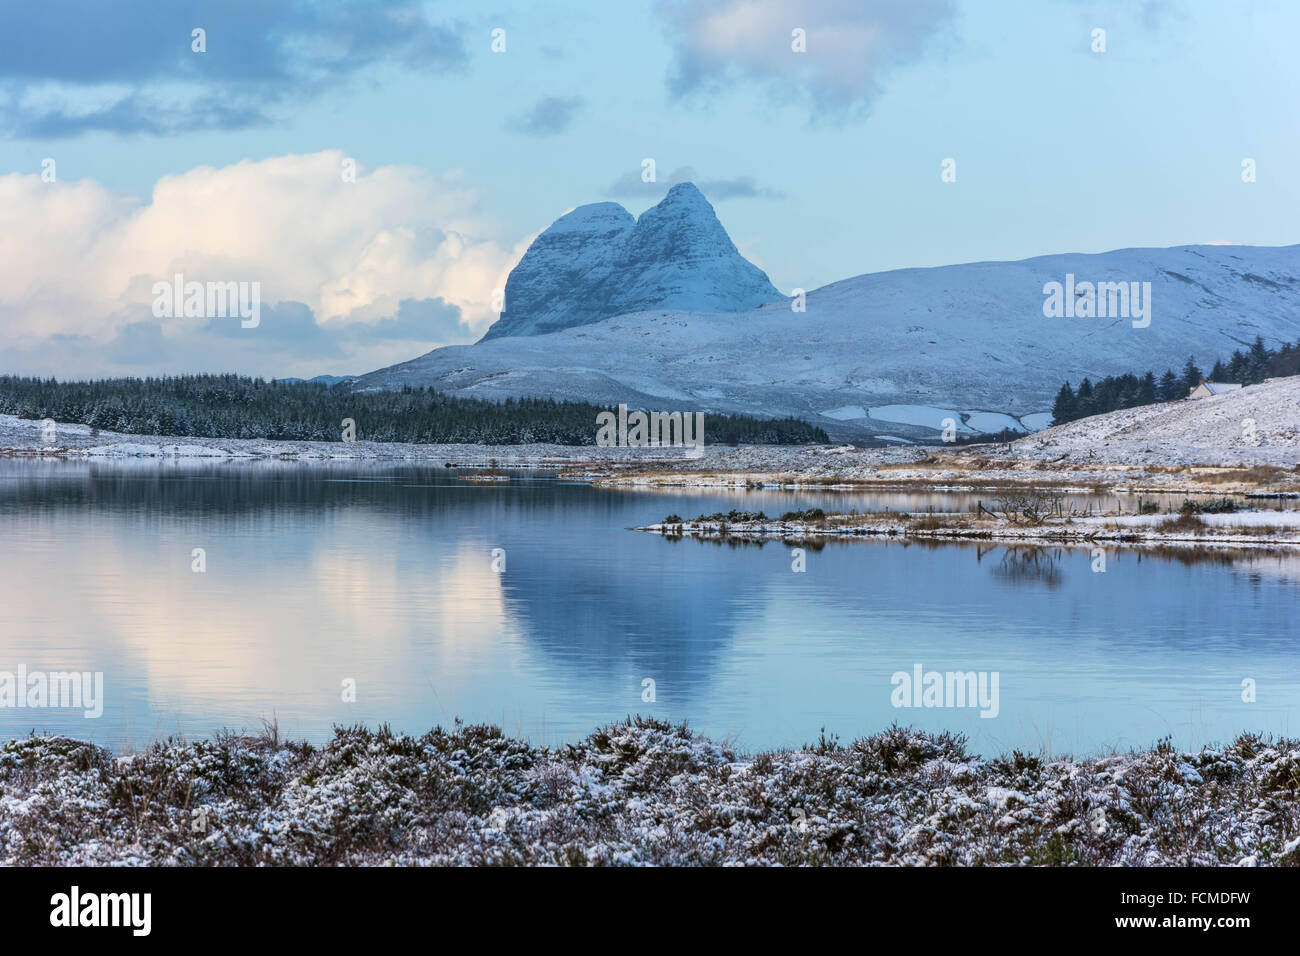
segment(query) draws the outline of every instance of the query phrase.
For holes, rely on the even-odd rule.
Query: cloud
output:
[[[1144,25],[1151,29],[1158,29],[1164,21],[1171,17],[1181,17],[1186,15],[1186,10],[1180,0],[1143,0],[1139,5],[1141,18]]]
[[[116,332],[105,351],[112,363],[123,365],[152,364],[171,354],[170,347],[163,334],[161,324],[156,321],[136,321],[123,326]]]
[[[1189,14],[1185,0],[1069,0],[1084,11],[1093,19],[1103,11],[1110,15],[1116,14],[1135,15],[1137,20],[1144,28],[1152,30],[1158,29],[1169,21],[1185,19]]]
[[[104,374],[104,363],[139,364],[141,373],[227,369],[267,375],[318,371],[321,359],[352,371],[392,364],[430,347],[473,340],[497,317],[492,298],[523,250],[491,238],[496,228],[477,213],[479,195],[455,174],[440,176],[409,167],[359,168],[353,182],[343,180],[344,155],[331,151],[194,169],[159,179],[147,204],[88,180],[48,183],[33,175],[0,175],[0,370],[63,375]],[[238,317],[161,318],[153,314],[155,282],[173,282],[179,272],[185,281],[258,283],[262,320],[256,328],[243,328]]]
[[[316,322],[312,310],[302,302],[282,301],[272,305],[262,304],[256,330],[244,329],[242,316],[211,317],[201,331],[233,339],[244,339],[257,342],[260,348],[269,346],[278,351],[289,351],[297,358],[335,358],[345,354],[327,330]]]
[[[843,118],[866,109],[882,90],[888,73],[917,59],[955,15],[954,0],[722,0],[659,0],[657,7],[675,54],[667,85],[675,98],[705,95],[742,81],[762,84],[777,102],[803,105],[819,117]],[[797,28],[804,31],[806,52],[793,52],[792,34]]]
[[[507,130],[537,137],[553,135],[563,132],[571,126],[578,112],[585,103],[581,97],[564,98],[551,96],[541,98],[525,112],[507,123]]]
[[[460,308],[440,298],[405,299],[400,302],[395,316],[387,317],[371,323],[339,323],[341,337],[354,342],[396,341],[447,344],[463,344],[474,340],[478,337],[462,320]]]
[[[19,138],[59,139],[92,132],[164,135],[186,131],[245,128],[270,125],[271,119],[256,106],[229,104],[219,97],[201,98],[186,105],[168,106],[131,93],[106,105],[79,110],[63,105],[35,108],[13,99],[0,101],[0,115],[11,136]]]
[[[741,176],[728,179],[702,179],[697,184],[703,193],[713,200],[722,200],[738,198],[785,199],[785,192],[766,187],[758,186],[751,176]]]
[[[786,193],[772,188],[758,185],[752,176],[705,179],[697,178],[694,167],[684,166],[673,170],[667,178],[648,183],[643,181],[639,172],[630,171],[617,179],[606,189],[606,194],[614,197],[654,199],[663,195],[674,185],[686,181],[694,182],[708,200],[717,201],[740,198],[783,199]]]
[[[163,134],[198,129],[232,129],[268,123],[267,108],[315,96],[368,69],[388,64],[429,74],[461,69],[469,62],[460,25],[433,22],[414,0],[374,0],[353,4],[320,3],[307,0],[265,3],[252,0],[198,5],[152,0],[44,0],[40,3],[0,4],[0,129],[14,137],[72,136],[91,131]],[[193,51],[192,30],[204,29],[205,52]]]

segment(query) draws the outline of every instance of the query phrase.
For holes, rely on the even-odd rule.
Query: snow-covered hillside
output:
[[[533,335],[588,324],[611,316],[653,308],[719,312],[742,311],[782,297],[764,273],[740,255],[706,199],[692,183],[676,184],[661,202],[635,219],[618,203],[606,202],[582,206],[562,217],[536,238],[506,281],[505,309],[484,338]]]
[[[495,398],[542,395],[655,408],[801,416],[824,427],[834,437],[935,437],[946,411],[959,413],[958,431],[986,430],[1013,417],[1029,428],[1043,427],[1054,395],[1064,380],[1180,367],[1190,353],[1206,367],[1261,335],[1270,346],[1300,338],[1300,247],[1186,246],[1166,249],[1127,249],[1094,255],[1072,254],[870,274],[834,283],[808,293],[805,313],[784,299],[739,313],[682,311],[665,308],[618,316],[542,335],[492,337],[476,345],[449,347],[361,377],[356,387],[382,389],[427,384],[458,394]],[[1069,274],[1078,282],[1150,283],[1150,325],[1136,328],[1132,318],[1045,317],[1045,283],[1066,283]]]
[[[1191,463],[1236,465],[1269,464],[1288,468],[1300,464],[1300,375],[1270,380],[1221,395],[1138,407],[1093,416],[1048,429],[1013,443],[1014,453],[1026,458],[1170,465]]]

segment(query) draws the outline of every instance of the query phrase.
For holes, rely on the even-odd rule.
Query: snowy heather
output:
[[[965,753],[963,738],[897,728],[843,746],[832,736],[798,751],[744,756],[679,726],[640,717],[598,730],[580,743],[553,749],[534,747],[485,726],[458,726],[417,736],[341,727],[324,747],[280,742],[273,733],[185,743],[171,740],[125,758],[65,737],[30,737],[0,745],[0,863],[11,865],[335,865],[339,864],[598,865],[859,865],[1300,865],[1300,742],[1243,735],[1226,747],[1181,754],[1164,741],[1149,751],[1082,760],[1042,758],[1017,752],[988,761]]]

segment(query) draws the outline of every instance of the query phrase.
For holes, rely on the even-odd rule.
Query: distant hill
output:
[[[1260,337],[1271,347],[1300,338],[1300,247],[1198,246],[1123,249],[1099,254],[1059,254],[1009,262],[984,262],[866,274],[808,292],[805,312],[792,311],[790,300],[763,301],[774,293],[763,274],[738,257],[695,187],[683,184],[636,223],[614,203],[580,208],[543,234],[511,275],[504,316],[478,345],[444,347],[410,361],[360,376],[353,387],[364,390],[420,385],[476,397],[543,396],[595,402],[801,418],[820,424],[834,437],[933,438],[950,416],[962,432],[1044,427],[1062,381],[1181,367],[1190,354],[1207,365]],[[1150,325],[1135,329],[1132,317],[1046,316],[1047,283],[1069,287],[1070,311],[1084,299],[1082,283],[1150,283]],[[701,249],[718,251],[712,267],[699,269],[708,287],[691,285]],[[576,271],[565,265],[569,232],[578,233]],[[660,294],[664,305],[640,305]],[[663,238],[690,235],[681,243]],[[627,313],[602,317],[613,308]]]
[[[297,383],[304,382],[322,384],[330,386],[336,385],[341,383],[355,380],[358,376],[351,376],[319,375],[308,379],[304,379],[296,377],[285,377],[275,380],[284,383]]]

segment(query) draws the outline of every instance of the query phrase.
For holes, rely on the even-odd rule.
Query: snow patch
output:
[[[1008,429],[1019,432],[1027,429],[1013,416],[1002,413],[976,410],[963,413],[966,418],[966,424],[977,432],[993,434]]]
[[[868,413],[864,407],[855,405],[847,405],[819,412],[824,417],[842,421],[866,418]]]
[[[955,423],[957,431],[972,432],[971,428],[964,423],[960,412],[950,409],[919,405],[896,404],[870,408],[870,417],[876,420],[927,427],[937,430],[944,430],[944,419],[950,419]]]

